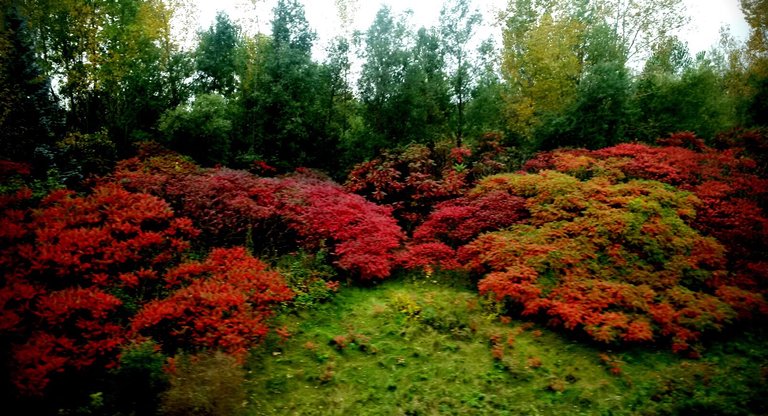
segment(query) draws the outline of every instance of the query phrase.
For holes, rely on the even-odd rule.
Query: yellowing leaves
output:
[[[527,139],[531,139],[536,128],[542,125],[548,116],[562,112],[574,102],[577,92],[577,82],[582,71],[582,64],[579,55],[579,46],[584,28],[582,23],[567,17],[558,19],[549,13],[544,13],[532,27],[521,27],[509,22],[504,34],[504,51],[501,71],[509,87],[504,97],[509,126]]]

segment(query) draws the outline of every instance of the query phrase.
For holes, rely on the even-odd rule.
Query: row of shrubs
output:
[[[203,169],[186,158],[153,145],[144,146],[135,158],[121,161],[110,175],[94,180],[92,189],[82,194],[57,189],[39,201],[23,184],[29,168],[7,162],[1,167],[17,187],[0,198],[1,333],[15,389],[26,395],[43,395],[48,387],[84,370],[116,366],[125,346],[150,341],[167,357],[181,351],[222,350],[241,362],[249,349],[266,337],[273,308],[313,291],[337,288],[327,271],[296,281],[289,270],[274,268],[261,259],[299,252],[327,253],[330,262],[345,277],[362,281],[387,278],[395,268],[464,270],[477,276],[480,291],[505,304],[507,309],[607,343],[651,343],[670,339],[674,350],[696,355],[701,334],[721,330],[736,320],[768,315],[766,295],[768,228],[763,140],[749,132],[732,135],[725,149],[710,148],[690,133],[675,134],[658,145],[625,144],[598,150],[559,150],[538,154],[517,173],[502,173],[510,168],[509,153],[489,134],[473,149],[412,146],[357,166],[343,188],[317,172],[302,170],[282,177],[267,177],[225,168]]]

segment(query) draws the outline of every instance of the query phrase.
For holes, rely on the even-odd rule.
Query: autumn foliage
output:
[[[36,206],[29,200],[30,192],[20,192],[17,199],[6,205],[0,222],[0,267],[3,277],[0,293],[0,333],[12,340],[14,382],[23,393],[38,393],[47,385],[52,375],[67,369],[81,369],[97,363],[109,364],[127,335],[118,322],[130,314],[130,308],[146,299],[157,286],[160,273],[188,248],[188,239],[197,234],[189,220],[175,217],[166,202],[150,195],[130,193],[116,186],[102,186],[86,196],[76,196],[68,191],[55,191]]]
[[[757,152],[751,147],[737,147],[718,149],[708,147],[691,133],[678,133],[659,141],[663,146],[659,147],[628,143],[595,151],[577,150],[561,150],[540,154],[526,165],[528,171],[537,171],[541,169],[552,169],[582,178],[605,176],[621,181],[636,179],[650,179],[660,181],[690,192],[699,198],[694,207],[696,215],[690,222],[691,226],[704,234],[714,237],[725,246],[729,273],[727,284],[751,291],[765,294],[768,289],[768,264],[763,253],[768,252],[768,217],[765,212],[768,195],[768,180],[758,175],[761,166],[748,156]],[[747,310],[740,308],[742,313],[749,314]]]
[[[266,335],[269,329],[265,320],[270,314],[272,305],[292,299],[293,294],[278,273],[268,269],[266,264],[248,254],[243,247],[227,249],[214,249],[204,262],[186,262],[168,271],[165,277],[165,288],[174,290],[170,296],[147,303],[131,321],[131,332],[134,337],[149,336],[161,343],[168,352],[173,352],[182,347],[186,349],[213,349],[223,351],[241,359],[245,357],[249,348]]]
[[[280,178],[261,178],[244,171],[225,169],[202,169],[191,167],[176,155],[166,154],[143,161],[136,159],[121,162],[113,179],[129,189],[151,193],[168,200],[177,212],[191,219],[203,233],[202,237],[210,244],[229,245],[252,245],[259,251],[283,253],[299,247],[309,249],[328,246],[337,266],[363,279],[386,278],[395,264],[395,254],[404,237],[389,208],[379,206],[347,191],[322,176],[308,170]]]
[[[500,144],[500,137],[494,134],[487,134],[480,138],[474,149],[465,146],[451,148],[437,143],[433,149],[419,144],[412,144],[401,150],[386,151],[380,156],[370,161],[359,164],[349,173],[345,186],[349,191],[357,193],[376,203],[392,207],[395,217],[408,229],[424,220],[435,204],[461,196],[469,189],[476,179],[491,174],[506,170],[504,153],[506,149]]]
[[[456,268],[457,263],[480,275],[479,289],[526,316],[543,318],[552,325],[585,333],[597,341],[613,343],[647,343],[669,338],[675,351],[691,351],[704,333],[721,330],[736,319],[767,315],[765,254],[768,238],[765,211],[766,181],[755,174],[755,163],[738,149],[714,150],[690,133],[680,133],[660,141],[660,147],[629,143],[598,150],[559,150],[539,154],[524,166],[528,173],[495,175],[482,180],[462,197],[440,203],[415,232],[404,262],[407,266]]]
[[[395,268],[422,269],[430,276],[435,267],[468,270],[479,279],[479,291],[502,303],[508,309],[608,344],[670,342],[673,350],[695,354],[702,335],[722,330],[738,319],[761,319],[768,315],[768,217],[765,212],[768,181],[762,177],[761,151],[746,134],[743,147],[713,149],[689,132],[662,139],[659,146],[629,143],[593,151],[574,149],[540,153],[526,164],[523,172],[484,176],[500,170],[496,146],[474,158],[468,148],[439,151],[416,145],[357,167],[345,188],[308,169],[273,179],[225,168],[203,169],[182,156],[147,146],[137,158],[120,161],[114,173],[84,195],[57,189],[38,202],[19,180],[7,185],[0,199],[0,332],[13,383],[22,394],[36,395],[69,373],[116,365],[121,348],[150,337],[164,352],[220,350],[240,359],[269,332],[268,319],[275,305],[291,300],[294,295],[281,275],[250,253],[284,254],[299,250],[327,252],[335,267],[360,280],[387,278]],[[26,176],[25,165],[1,163],[0,170]],[[395,217],[413,233],[407,240]],[[191,247],[204,260],[189,261]]]

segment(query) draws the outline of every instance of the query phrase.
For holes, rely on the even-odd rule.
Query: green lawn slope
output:
[[[667,347],[617,350],[566,337],[541,326],[500,316],[492,303],[481,298],[454,277],[437,275],[425,278],[401,277],[370,288],[345,288],[331,301],[303,311],[286,313],[278,317],[279,323],[291,336],[271,338],[253,353],[248,363],[248,381],[245,413],[251,415],[432,415],[444,414],[611,415],[748,415],[768,413],[767,399],[768,353],[763,346],[766,338],[763,330],[755,329],[709,341],[702,359],[690,360],[671,353]]]

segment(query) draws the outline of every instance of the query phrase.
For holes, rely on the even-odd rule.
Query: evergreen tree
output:
[[[10,7],[3,10],[2,28],[0,26],[0,159],[30,160],[37,146],[52,144],[60,124],[58,107],[52,93],[50,81],[44,74],[37,62],[26,21],[15,8]]]

